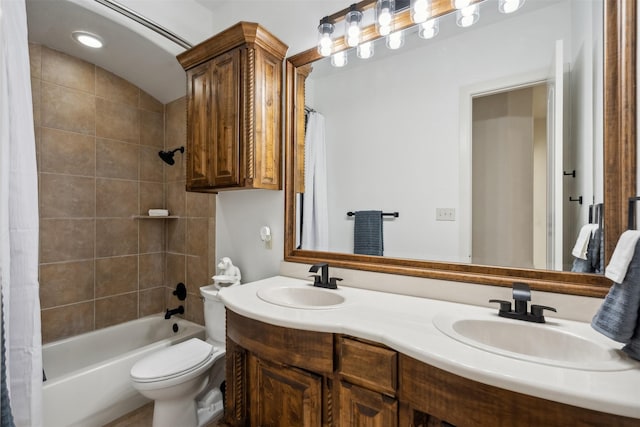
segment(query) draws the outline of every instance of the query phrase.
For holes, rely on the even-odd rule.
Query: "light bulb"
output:
[[[334,25],[328,22],[328,18],[326,17],[320,21],[320,25],[318,27],[318,45],[317,49],[319,54],[324,57],[331,55],[333,48],[333,40],[330,38],[334,30]]]
[[[391,14],[388,8],[384,8],[381,12],[378,18],[378,23],[382,26],[387,26],[390,24],[391,20]]]
[[[368,41],[370,42],[363,43],[357,46],[357,56],[362,59],[366,59],[371,58],[374,54],[374,45],[373,41]]]
[[[342,67],[346,65],[347,63],[347,55],[346,51],[342,51],[336,53],[331,56],[331,64],[335,67]]]
[[[425,22],[429,17],[430,13],[430,5],[428,0],[411,0],[412,5],[411,6],[411,18],[414,23],[420,23]]]
[[[421,38],[425,39],[429,39],[434,37],[438,34],[439,30],[439,25],[438,18],[433,18],[421,24],[420,24],[418,33]]]
[[[103,47],[103,42],[99,37],[93,34],[83,31],[73,31],[72,36],[75,40],[85,46],[90,47],[95,49]]]
[[[514,12],[521,8],[525,1],[526,0],[500,0],[498,8],[501,13],[505,13],[506,14]]]
[[[389,34],[392,30],[393,23],[394,19],[395,5],[395,0],[378,0],[376,4],[375,15],[375,23],[377,31],[381,36],[385,36]]]
[[[398,31],[388,35],[386,39],[386,44],[388,48],[394,50],[398,49],[403,46],[404,42],[404,35],[403,31]]]
[[[355,9],[355,4],[351,6],[351,10],[345,15],[345,41],[348,46],[353,47],[357,46],[360,41],[361,28],[361,24],[363,13]]]
[[[478,21],[479,17],[479,9],[476,3],[463,9],[456,11],[456,21],[459,27],[468,27],[474,24]]]

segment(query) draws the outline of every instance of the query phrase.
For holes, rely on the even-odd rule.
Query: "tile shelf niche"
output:
[[[177,219],[182,218],[179,216],[172,215],[166,216],[158,216],[140,215],[137,215],[133,216],[133,219]]]

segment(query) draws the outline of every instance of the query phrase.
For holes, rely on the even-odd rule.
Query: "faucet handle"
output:
[[[544,320],[543,311],[546,310],[557,312],[555,308],[547,306],[539,305],[532,304],[530,308],[531,308],[531,315],[537,318],[541,319],[541,323],[544,323]]]
[[[511,310],[511,303],[510,301],[495,299],[490,299],[489,302],[492,303],[499,303],[500,305],[499,312],[510,312]]]
[[[337,281],[341,281],[344,279],[336,277],[331,277],[329,280],[329,284],[332,289],[337,289]]]
[[[314,278],[314,286],[321,284],[321,276],[316,274],[313,275],[307,276],[310,277]]]

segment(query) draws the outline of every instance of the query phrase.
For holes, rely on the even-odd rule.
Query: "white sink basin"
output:
[[[478,316],[467,318],[462,315],[440,314],[434,318],[433,323],[441,332],[454,339],[475,348],[509,357],[553,366],[592,371],[613,371],[630,369],[638,366],[619,350],[615,349],[609,342],[594,331],[565,330],[551,324],[538,324],[502,318],[495,315]]]
[[[292,286],[288,287],[275,287],[259,289],[256,293],[258,297],[266,302],[286,307],[304,309],[328,309],[337,307],[345,302],[345,298],[339,294],[339,290],[330,290],[311,286],[305,287],[299,287]]]

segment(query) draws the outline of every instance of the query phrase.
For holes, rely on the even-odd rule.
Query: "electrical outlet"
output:
[[[455,221],[455,208],[436,208],[436,220],[439,221]]]

